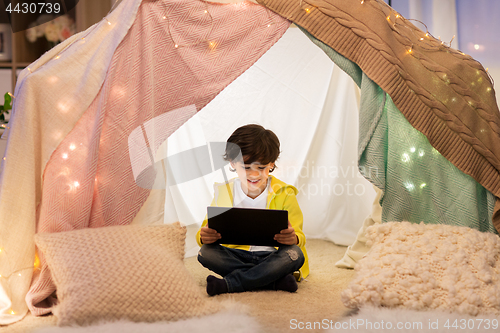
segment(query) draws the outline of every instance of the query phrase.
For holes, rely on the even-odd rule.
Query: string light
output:
[[[68,158],[68,154],[67,153],[63,153],[62,156],[63,159],[67,159]]]
[[[408,181],[406,182],[405,182],[404,186],[410,191],[414,190],[415,186],[414,184]]]
[[[70,143],[69,149],[72,150],[76,149],[76,146],[73,142],[71,145]]]
[[[210,20],[210,28],[205,37],[198,41],[193,43],[189,44],[182,45],[176,42],[172,34],[172,32],[170,28],[170,22],[169,22],[167,13],[165,13],[162,17],[163,19],[167,21],[167,27],[171,38],[175,48],[192,46],[197,45],[203,42],[203,41],[207,41],[211,47],[211,41],[210,43],[209,38],[211,35],[213,30],[214,24],[214,20],[210,12],[209,11],[208,2],[204,2],[206,7],[206,8],[203,12],[209,16]]]

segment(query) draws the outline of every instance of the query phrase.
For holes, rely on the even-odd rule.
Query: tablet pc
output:
[[[209,228],[215,229],[221,236],[217,243],[226,244],[247,245],[270,246],[278,246],[282,245],[273,239],[275,234],[279,234],[281,230],[288,228],[288,211],[284,210],[260,209],[225,207],[211,207],[207,207],[208,224]]]

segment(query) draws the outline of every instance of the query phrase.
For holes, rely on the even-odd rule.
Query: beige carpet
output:
[[[340,294],[347,286],[354,275],[354,271],[336,268],[333,264],[344,255],[346,247],[338,246],[330,242],[321,240],[308,240],[306,246],[308,252],[311,272],[308,278],[299,283],[299,290],[295,293],[279,291],[265,291],[218,295],[216,299],[231,299],[249,306],[249,314],[257,318],[264,327],[268,328],[268,332],[292,332],[291,319],[300,322],[317,322],[326,319],[336,321],[351,311],[340,302]],[[195,258],[188,258],[185,265],[204,289],[206,286],[206,276],[211,272],[199,264]]]
[[[333,264],[342,257],[346,249],[345,247],[337,246],[330,242],[319,240],[308,240],[306,247],[309,255],[311,274],[307,279],[299,283],[299,289],[295,294],[281,291],[268,291],[250,292],[215,296],[215,299],[224,300],[230,299],[246,305],[248,309],[248,314],[255,318],[266,328],[266,332],[291,332],[295,323],[319,322],[325,319],[336,322],[351,311],[344,307],[340,299],[340,292],[346,288],[349,282],[354,277],[354,271],[336,268]],[[56,322],[55,316],[35,317],[28,315],[24,320],[9,326],[0,328],[0,333],[29,333],[43,327],[55,326]],[[211,273],[199,264],[196,258],[192,257],[185,260],[186,267],[193,275],[196,281],[204,288],[206,287],[206,276]],[[224,332],[223,327],[220,332]]]

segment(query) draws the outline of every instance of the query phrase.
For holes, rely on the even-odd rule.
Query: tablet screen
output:
[[[225,207],[207,207],[208,215],[208,226],[221,234],[221,238],[217,243],[226,244],[247,245],[270,246],[278,246],[283,245],[274,240],[274,235],[280,233],[281,230],[288,228],[288,211],[284,210],[260,209]]]

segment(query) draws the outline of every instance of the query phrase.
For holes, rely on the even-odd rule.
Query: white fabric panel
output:
[[[342,71],[297,28],[290,28],[280,41],[271,48],[262,58],[170,137],[157,154],[156,159],[184,151],[216,141],[225,141],[237,127],[251,123],[257,123],[274,131],[281,141],[281,154],[273,175],[286,182],[295,185],[300,191],[298,199],[304,214],[304,231],[307,237],[328,239],[338,244],[349,245],[354,241],[357,232],[370,210],[375,193],[371,186],[357,171],[358,105],[358,89],[351,78]],[[187,255],[194,255],[198,248],[195,242],[195,234],[206,214],[206,206],[210,204],[213,194],[213,182],[224,182],[224,174],[219,170],[204,177],[181,184],[168,186],[167,191],[173,200],[165,203],[165,223],[180,221],[188,226]],[[226,167],[225,172],[228,179],[237,176]]]
[[[418,20],[426,24],[429,31],[434,37],[439,38],[448,45],[452,40],[451,47],[457,49],[459,48],[457,35],[458,31],[457,26],[457,21],[456,0],[409,0],[409,18]],[[416,26],[424,30],[426,29],[421,24],[415,23]]]
[[[443,41],[453,48],[457,49],[459,48],[457,35],[458,31],[457,26],[457,16],[456,5],[455,0],[433,0],[433,33],[436,37],[440,36],[442,41]],[[451,40],[451,44],[452,45],[448,44]]]

